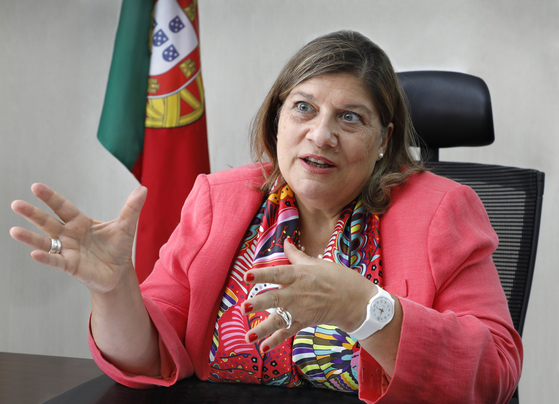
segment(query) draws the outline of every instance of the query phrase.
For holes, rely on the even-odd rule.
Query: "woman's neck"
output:
[[[330,212],[323,211],[319,209],[310,209],[305,205],[298,202],[300,237],[300,246],[304,248],[305,253],[310,256],[317,257],[323,254],[326,248],[342,210]]]

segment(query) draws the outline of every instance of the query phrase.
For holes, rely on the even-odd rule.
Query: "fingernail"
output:
[[[263,354],[264,353],[265,353],[269,351],[270,347],[266,345],[263,345],[261,349]]]
[[[250,333],[248,336],[249,342],[252,343],[258,339],[258,335],[255,333]]]
[[[245,303],[244,308],[245,313],[249,313],[252,312],[254,308],[253,305],[249,303]]]
[[[285,240],[290,244],[295,245],[294,240],[289,237]]]
[[[246,280],[247,282],[251,282],[255,280],[255,276],[251,273],[247,273],[246,276]]]

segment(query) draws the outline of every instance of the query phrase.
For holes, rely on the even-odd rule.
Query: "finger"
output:
[[[29,222],[34,225],[42,231],[52,236],[57,236],[63,229],[63,224],[50,215],[38,208],[24,201],[17,200],[11,203],[12,210],[24,218]]]
[[[289,237],[284,243],[284,249],[285,255],[293,265],[291,265],[278,266],[251,270],[246,273],[244,278],[246,283],[250,284],[263,283],[269,282],[283,285],[293,283],[297,277],[293,269],[294,264],[309,265],[318,259],[309,256],[303,252],[297,249],[293,242]]]
[[[280,285],[279,288],[269,290],[249,299],[242,303],[241,310],[244,315],[253,312],[259,312],[278,307],[288,307],[293,304],[294,299],[290,285],[296,281],[297,277],[296,271],[293,266],[287,265],[282,266],[262,268],[252,270],[253,275],[249,276],[250,280],[254,276],[254,280],[249,283],[270,283]]]
[[[18,227],[10,228],[10,234],[12,238],[25,244],[35,249],[30,255],[38,263],[59,269],[64,271],[66,267],[66,260],[61,254],[50,254],[44,250],[50,250],[51,242],[49,237],[38,235],[28,230]]]
[[[263,342],[262,347],[267,346],[267,349],[263,349],[264,352],[280,344],[287,339],[292,337],[304,327],[299,322],[293,322],[289,329],[285,328],[286,326],[285,320],[278,314],[274,312],[265,320],[246,333],[245,339],[248,343],[252,343],[258,339],[268,337],[265,342]]]
[[[64,271],[66,267],[66,259],[60,254],[49,254],[51,243],[51,239],[48,237],[42,236],[25,229],[16,227],[10,229],[10,234],[12,238],[25,244],[35,249],[30,255],[38,263],[62,270]]]
[[[289,290],[281,289],[273,289],[245,301],[241,306],[241,311],[244,316],[250,313],[255,313],[278,307],[285,307],[293,303],[290,297]]]
[[[46,265],[66,272],[66,259],[60,254],[50,254],[43,251],[36,250],[31,252],[31,257],[37,262],[41,264]]]
[[[312,260],[316,260],[316,258],[310,257],[304,252],[298,249],[292,241],[291,239],[287,239],[289,241],[284,243],[284,251],[287,258],[293,265],[300,264],[311,264]]]
[[[273,283],[281,285],[285,285],[293,283],[297,279],[295,268],[291,265],[281,265],[279,266],[274,266],[270,267],[253,269],[245,273],[245,282],[249,284],[266,283]]]
[[[40,235],[19,227],[14,227],[10,229],[10,234],[13,239],[22,243],[36,250],[49,251],[51,246],[51,241],[50,237],[45,237],[44,235]]]
[[[261,345],[261,350],[262,354],[263,354],[276,347],[288,339],[296,335],[300,331],[305,327],[293,324],[290,329],[282,329],[275,332],[264,341]]]
[[[143,186],[140,186],[133,190],[128,197],[119,215],[119,220],[122,222],[124,231],[129,235],[133,237],[134,236],[141,210],[147,197],[147,188]]]
[[[36,183],[31,186],[32,192],[40,199],[47,204],[60,219],[65,222],[69,222],[74,218],[81,213],[73,204],[44,184]]]

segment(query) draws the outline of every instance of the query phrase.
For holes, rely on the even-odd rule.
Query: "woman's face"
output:
[[[298,201],[311,207],[328,210],[333,209],[341,209],[359,195],[372,174],[376,162],[379,158],[379,153],[384,152],[393,127],[391,122],[383,137],[381,123],[375,105],[367,93],[366,86],[353,75],[344,73],[314,77],[294,87],[285,100],[280,113],[277,140],[277,153],[280,171],[297,196]]]

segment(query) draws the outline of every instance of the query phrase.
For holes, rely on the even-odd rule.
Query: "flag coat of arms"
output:
[[[200,63],[198,18],[195,0],[123,0],[105,99],[98,132],[98,138],[105,148],[122,162],[148,190],[148,197],[142,210],[137,232],[135,266],[140,283],[150,274],[158,257],[160,248],[167,240],[179,221],[181,208],[198,174],[209,172],[209,162],[203,88]]]

